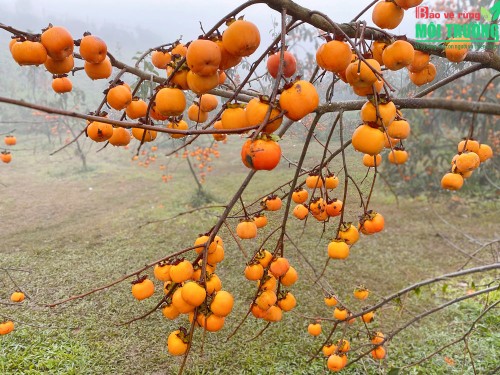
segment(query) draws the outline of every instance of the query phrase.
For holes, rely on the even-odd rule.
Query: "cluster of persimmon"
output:
[[[0,322],[0,335],[5,335],[10,333],[14,330],[15,326],[13,321],[11,320],[5,320],[7,321]],[[11,302],[16,303],[20,303],[25,300],[25,295],[22,291],[18,290],[18,291],[13,292],[10,297]]]
[[[64,93],[72,91],[72,84],[67,75],[74,69],[74,59],[73,52],[75,46],[79,46],[79,51],[81,58],[85,59],[84,70],[91,79],[98,79],[109,78],[112,72],[112,66],[107,54],[107,47],[105,42],[99,38],[86,32],[81,40],[74,40],[69,31],[65,27],[49,25],[41,34],[28,36],[14,36],[9,45],[13,59],[20,65],[39,65],[44,64],[47,71],[53,74],[52,89],[58,93]]]
[[[216,332],[223,328],[225,317],[231,312],[234,302],[233,296],[229,292],[222,290],[222,282],[215,272],[216,267],[224,258],[224,252],[223,241],[219,236],[215,236],[213,241],[208,245],[210,234],[198,236],[194,243],[194,249],[198,255],[197,259],[192,262],[186,259],[167,260],[154,266],[154,277],[159,281],[163,282],[163,290],[164,294],[162,308],[163,316],[172,321],[182,314],[187,315],[190,322],[195,321],[195,327],[201,327],[210,332]],[[182,327],[170,333],[167,342],[168,351],[173,355],[183,355],[187,350],[189,343],[189,339],[186,329]],[[154,282],[145,275],[132,282],[132,294],[136,299],[141,300],[151,297],[155,290]],[[204,251],[206,254],[206,261],[205,269],[202,268]],[[202,276],[203,270],[206,273]]]
[[[245,217],[242,219],[240,221],[236,227],[236,232],[237,236],[241,239],[251,239],[256,237],[259,229],[265,227],[268,223],[267,216],[263,213],[266,211],[270,212],[275,211],[279,211],[282,206],[282,201],[280,197],[274,194],[272,194],[265,197],[260,203],[262,209],[253,217],[251,219],[245,209]]]
[[[352,144],[354,149],[365,154],[363,157],[363,164],[368,167],[375,167],[379,166],[382,160],[380,153],[384,148],[390,149],[388,156],[388,161],[393,164],[404,164],[408,159],[408,154],[401,141],[407,139],[410,133],[410,125],[397,108],[392,101],[387,99],[384,95],[377,94],[364,104],[361,110],[360,116],[363,123],[354,132],[352,138]]]
[[[254,255],[247,265],[244,271],[245,279],[257,282],[257,291],[254,299],[251,304],[250,309],[253,316],[258,319],[262,319],[269,322],[277,322],[281,320],[284,312],[288,312],[295,308],[297,303],[295,298],[291,292],[282,288],[292,286],[298,279],[298,274],[296,270],[285,257],[274,255],[266,249],[259,249]]]
[[[342,370],[348,364],[348,359],[347,355],[351,348],[350,342],[346,338],[342,338],[336,341],[329,340],[324,343],[321,350],[327,361],[327,368],[335,372]],[[328,293],[324,298],[325,304],[329,307],[335,307],[333,314],[334,318],[347,324],[353,324],[356,319],[349,317],[352,315],[347,309],[340,305],[336,296]],[[374,359],[383,359],[385,356],[385,350],[381,345],[385,340],[385,336],[380,332],[370,332],[369,337],[371,344],[375,345],[371,353]],[[307,328],[308,333],[312,336],[317,337],[321,335],[322,329],[321,320],[319,319],[310,323]],[[362,286],[354,290],[353,294],[356,299],[364,301],[369,297],[369,290]],[[365,323],[369,323],[373,321],[374,313],[371,311],[361,315],[361,320]]]
[[[317,220],[323,222],[332,217],[340,216],[344,202],[336,198],[328,198],[328,192],[338,187],[339,181],[338,177],[334,173],[329,173],[323,177],[318,172],[313,172],[307,176],[303,185],[295,189],[292,193],[292,199],[296,204],[293,210],[293,214],[297,219],[302,220],[306,219],[310,213]],[[307,189],[302,186],[304,185],[312,191],[311,198]],[[316,193],[319,197],[315,197]]]
[[[10,151],[6,150],[3,150],[0,154],[0,160],[4,163],[10,163],[12,159],[12,155]],[[16,145],[17,141],[16,137],[13,135],[8,135],[4,137],[4,142],[6,146],[12,146]]]
[[[442,177],[441,182],[442,189],[453,190],[458,190],[462,188],[465,179],[469,178],[472,174],[474,170],[478,168],[480,164],[491,158],[493,155],[493,150],[489,145],[479,142],[471,138],[466,138],[459,142],[457,148],[457,153],[453,158],[451,162],[451,170]]]

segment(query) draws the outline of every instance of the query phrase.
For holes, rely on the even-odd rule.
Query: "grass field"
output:
[[[12,334],[0,337],[0,374],[176,374],[182,360],[167,355],[166,340],[168,333],[182,325],[188,326],[186,316],[170,323],[159,311],[137,322],[124,326],[119,324],[148,311],[161,296],[160,283],[154,298],[139,302],[131,296],[129,282],[52,309],[44,305],[103,285],[179,249],[191,246],[197,235],[213,227],[220,209],[201,210],[169,220],[143,225],[151,221],[164,220],[202,203],[183,158],[169,158],[168,170],[175,178],[163,184],[158,164],[163,163],[160,147],[158,160],[145,169],[130,161],[131,151],[108,149],[96,154],[97,146],[88,155],[89,172],[82,172],[78,159],[69,150],[49,157],[49,149],[41,138],[29,136],[17,146],[30,151],[37,144],[37,152],[19,151],[11,164],[0,166],[0,259],[0,317],[14,319],[17,328]],[[346,261],[331,263],[321,281],[357,310],[363,306],[351,297],[354,287],[362,283],[372,291],[367,306],[414,282],[457,270],[468,258],[443,238],[470,254],[477,248],[463,233],[482,241],[498,238],[497,202],[470,202],[464,197],[453,198],[444,192],[433,199],[399,197],[398,202],[380,182],[371,205],[386,217],[386,230],[378,235],[362,238]],[[331,309],[324,306],[322,289],[313,283],[314,271],[319,273],[326,259],[326,247],[336,228],[336,222],[325,226],[309,221],[303,234],[303,225],[292,218],[288,228],[289,235],[300,247],[301,255],[287,242],[285,253],[299,272],[300,280],[291,289],[298,301],[297,308],[256,338],[265,323],[250,317],[231,340],[226,339],[240,323],[253,297],[255,286],[242,277],[246,259],[225,227],[221,234],[226,244],[226,258],[216,269],[224,288],[235,295],[235,308],[220,333],[197,333],[185,374],[327,374],[323,358],[309,361],[324,341],[307,335],[308,317],[331,317]],[[379,374],[418,360],[464,333],[481,312],[485,297],[461,303],[425,319],[396,336],[388,346],[388,359],[378,364],[368,357],[346,370],[345,374]],[[389,332],[426,309],[463,294],[468,290],[488,283],[499,275],[489,273],[455,279],[431,287],[427,287],[378,312],[372,328]],[[209,204],[225,204],[247,174],[237,155],[240,141],[220,146],[221,155],[203,188],[214,200]],[[483,319],[470,337],[469,344],[478,373],[484,374],[500,365],[500,316],[497,309]],[[472,374],[471,363],[462,343],[446,350],[418,366],[400,371],[406,374]],[[290,179],[293,171],[283,162],[279,171],[260,173],[244,194],[244,202],[250,202],[265,194],[280,182]],[[244,251],[249,254],[257,250],[260,240],[281,222],[277,213],[269,215],[270,224],[257,239],[243,242]],[[16,288],[13,279],[30,298],[19,306],[8,305],[9,294]],[[470,262],[469,267],[491,262],[499,249],[491,246]],[[357,321],[347,335],[354,342],[365,343],[362,323]],[[285,141],[285,154],[295,161],[299,146]],[[359,213],[353,197],[347,219],[354,220]],[[359,165],[359,155],[349,155],[349,164]],[[500,299],[499,291],[489,296],[490,301]],[[359,344],[353,348],[358,353],[367,349]],[[357,176],[362,176],[363,168],[353,167]],[[324,322],[324,332],[332,324]],[[228,223],[234,228],[236,219]]]

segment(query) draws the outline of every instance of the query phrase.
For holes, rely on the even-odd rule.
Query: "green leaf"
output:
[[[420,296],[421,292],[421,291],[420,287],[418,287],[414,289],[415,294],[418,296]]]
[[[484,7],[481,7],[481,14],[483,17],[487,22],[491,22],[492,18],[492,15],[489,10]]]
[[[399,375],[400,371],[400,368],[391,368],[387,373],[387,375]]]
[[[442,292],[445,293],[446,293],[448,288],[448,284],[444,284],[442,287]]]

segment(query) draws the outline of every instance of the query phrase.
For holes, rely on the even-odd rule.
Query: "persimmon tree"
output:
[[[0,102],[31,108],[41,112],[86,120],[65,147],[79,146],[82,138],[102,144],[101,153],[109,147],[129,147],[135,137],[137,158],[146,144],[154,144],[161,136],[173,139],[164,154],[199,158],[198,168],[203,171],[210,156],[218,154],[216,142],[230,142],[236,133],[247,137],[240,154],[221,157],[238,158],[250,171],[240,187],[234,192],[211,227],[197,238],[185,238],[186,246],[161,257],[116,280],[86,292],[47,305],[52,308],[130,281],[132,294],[138,300],[157,298],[155,307],[126,323],[140,320],[160,310],[170,321],[185,313],[192,324],[173,329],[166,340],[169,353],[184,357],[178,373],[182,373],[198,331],[219,332],[238,297],[223,289],[223,281],[217,274],[217,265],[224,260],[226,247],[237,246],[247,259],[240,270],[255,287],[246,315],[240,321],[257,318],[266,321],[260,334],[296,307],[293,285],[300,276],[287,255],[295,251],[309,264],[317,287],[322,289],[325,304],[331,308],[331,316],[304,316],[310,322],[307,331],[314,336],[325,334],[311,358],[324,361],[327,368],[337,372],[369,355],[376,361],[384,359],[389,341],[412,324],[452,305],[499,289],[498,277],[483,287],[425,310],[386,333],[369,327],[380,309],[395,304],[410,292],[453,278],[500,269],[497,255],[489,263],[426,279],[378,300],[370,299],[369,285],[352,291],[338,290],[325,279],[325,269],[346,258],[359,241],[384,230],[384,216],[372,204],[372,194],[381,175],[380,165],[389,163],[400,172],[413,153],[405,147],[412,125],[404,112],[414,108],[425,114],[437,109],[474,114],[456,149],[450,149],[449,170],[440,170],[442,188],[457,191],[479,166],[485,169],[493,154],[487,129],[500,114],[500,104],[483,100],[500,70],[499,46],[493,42],[475,51],[466,36],[456,35],[443,45],[429,45],[392,33],[408,10],[423,2],[416,0],[374,1],[348,24],[339,24],[322,12],[302,7],[289,0],[249,1],[237,7],[197,39],[189,41],[176,40],[145,50],[133,67],[115,58],[102,39],[87,32],[78,40],[63,26],[50,26],[37,35],[0,23],[0,28],[13,35],[10,47],[13,59],[21,65],[43,65],[53,76],[52,88],[62,95],[72,95],[71,75],[86,75],[91,79],[111,80],[99,106],[89,114],[0,96]],[[278,140],[290,136],[297,121],[305,128],[298,160],[285,159],[294,172],[293,178],[248,203],[244,192],[253,178],[266,173],[265,178],[272,178],[273,171],[288,155]],[[260,32],[252,21],[240,17],[246,8],[263,2],[280,17],[280,32],[260,55],[255,54],[261,42]],[[294,234],[289,231],[291,220],[304,220],[303,229],[314,225],[322,227],[321,242],[325,260],[323,268],[313,268]],[[303,66],[304,77],[296,76],[297,58],[289,44],[289,35],[308,25],[322,42],[312,54],[314,66]],[[481,72],[486,82],[480,96],[466,100],[429,94],[475,72]],[[354,174],[345,154],[353,147],[359,154],[359,164],[366,166],[366,175],[360,180]],[[392,80],[402,68],[408,70],[412,90],[398,91]],[[346,125],[346,112],[357,112],[359,126],[352,132]],[[471,328],[500,302],[491,298]],[[359,97],[352,100],[337,100],[339,89]],[[0,325],[0,334],[12,332],[11,320]],[[364,303],[363,309],[353,308],[349,295]],[[475,121],[477,115],[491,116],[484,126]],[[466,343],[468,333],[448,345]],[[353,329],[351,323],[361,319],[362,330]],[[20,303],[24,297],[12,295],[12,303]],[[231,236],[222,239],[220,231],[226,228]],[[319,156],[310,161],[309,154],[319,149]],[[362,20],[371,17],[375,27]]]

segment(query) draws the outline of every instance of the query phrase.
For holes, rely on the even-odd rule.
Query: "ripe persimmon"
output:
[[[295,74],[297,65],[296,60],[293,54],[286,50],[285,49],[283,59],[283,76],[286,78],[290,78]],[[269,56],[266,65],[268,71],[270,75],[274,78],[276,78],[279,70],[281,52],[275,52]]]
[[[384,347],[382,346],[378,346],[372,350],[371,353],[372,357],[379,360],[384,359],[386,355],[386,351]]]
[[[112,65],[110,60],[107,56],[102,62],[98,63],[92,63],[85,61],[84,65],[84,69],[88,77],[93,80],[102,79],[106,79],[110,77],[112,73]]]
[[[363,163],[366,167],[372,167],[379,166],[382,160],[382,156],[379,154],[374,155],[374,156],[367,154],[365,154],[362,159]]]
[[[375,40],[377,41],[374,41],[371,47],[371,51],[374,59],[381,65],[383,64],[382,55],[384,50],[388,45],[388,43],[384,41],[380,40]]]
[[[338,186],[339,182],[339,178],[332,173],[330,174],[328,174],[325,178],[325,188],[330,190],[334,189]]]
[[[268,196],[262,200],[261,204],[266,210],[271,211],[276,211],[280,210],[282,205],[282,201],[281,198],[275,195],[270,195]]]
[[[261,214],[258,214],[253,217],[253,220],[256,225],[258,229],[266,226],[268,222],[267,218],[265,215]]]
[[[333,239],[328,245],[328,256],[333,259],[346,259],[349,255],[349,247],[347,243],[343,240]]]
[[[311,189],[320,188],[323,186],[323,180],[321,176],[319,174],[315,173],[310,173],[306,179],[306,181],[305,182],[307,187]]]
[[[291,311],[292,309],[296,307],[297,303],[297,302],[294,296],[291,292],[287,291],[285,292],[280,292],[278,299],[277,304],[280,309],[285,312]]]
[[[409,42],[402,40],[398,40],[386,47],[383,52],[382,57],[384,65],[389,69],[395,71],[399,70],[413,63],[414,59],[415,51],[413,47]]]
[[[359,233],[356,227],[350,223],[343,223],[340,228],[338,235],[339,238],[345,240],[345,241],[348,245],[352,245],[358,241],[359,239]]]
[[[245,278],[251,281],[255,281],[259,280],[263,277],[264,273],[264,269],[262,265],[259,263],[251,263],[246,266],[246,267],[244,271]]]
[[[308,208],[303,204],[297,204],[293,210],[293,214],[297,219],[302,220],[303,220],[308,216],[309,212]]]
[[[328,369],[337,372],[343,369],[346,365],[344,357],[347,357],[343,354],[333,354],[328,357],[327,364]]]
[[[48,56],[47,57],[46,62],[45,60],[44,65],[47,70],[48,71],[53,74],[65,74],[70,72],[74,67],[74,60],[73,55],[69,55],[69,56],[62,60],[55,60]]]
[[[236,233],[239,238],[244,239],[248,239],[255,238],[257,234],[257,227],[254,221],[250,219],[245,219],[247,220],[242,221],[237,225],[236,229]]]
[[[416,72],[409,72],[409,77],[410,79],[415,85],[420,86],[432,82],[436,76],[437,72],[437,70],[434,64],[430,63],[420,71]]]
[[[161,263],[155,265],[154,270],[154,275],[157,280],[162,281],[169,281],[171,280],[170,273],[171,264],[162,262],[159,262]]]
[[[183,260],[176,263],[172,264],[170,271],[170,277],[173,282],[180,283],[190,279],[194,271],[192,264],[187,260]]]
[[[201,123],[205,122],[208,118],[208,113],[201,110],[198,104],[199,103],[194,102],[188,109],[187,113],[190,120],[193,121],[197,123]]]
[[[162,307],[162,313],[167,319],[172,320],[176,319],[180,314],[180,313],[175,306],[171,303],[169,304],[167,304]]]
[[[251,55],[260,45],[260,34],[256,25],[251,22],[241,19],[233,21],[223,33],[222,40],[224,47],[229,53],[235,56],[242,57]]]
[[[372,20],[379,28],[386,29],[395,29],[400,24],[403,19],[404,15],[404,10],[393,2],[386,0],[380,0],[375,6],[372,13]]]
[[[88,62],[96,64],[102,62],[106,58],[107,54],[107,46],[105,42],[101,39],[89,33],[85,33],[83,38],[81,40],[79,48],[80,55]]]
[[[478,155],[481,163],[489,159],[493,156],[493,151],[491,147],[489,145],[485,144],[480,144],[479,148],[477,152]]]
[[[269,265],[269,271],[274,277],[278,278],[286,274],[290,267],[290,263],[289,262],[286,258],[282,257],[276,257],[278,258],[273,258],[273,259]]]
[[[361,120],[366,123],[375,123],[380,126],[385,125],[383,126],[387,127],[393,122],[396,117],[397,111],[395,104],[391,101],[383,102],[378,103],[378,106],[375,106],[371,101],[367,101],[363,106],[360,113]]]
[[[0,323],[0,335],[5,335],[11,333],[14,329],[14,322],[10,320],[5,321]]]
[[[266,311],[277,302],[277,297],[274,291],[272,290],[263,290],[256,299],[255,303],[264,311]]]
[[[25,41],[18,41],[14,43],[11,48],[11,53],[14,60],[20,65],[37,65],[44,64],[47,58],[47,52],[44,46],[39,42],[35,42],[27,40]]]
[[[307,329],[309,334],[312,336],[318,336],[320,335],[322,331],[322,327],[320,323],[319,322],[315,322],[309,324]]]
[[[213,293],[222,289],[222,283],[219,277],[214,273],[207,275],[206,284],[206,289],[208,294],[213,294]]]
[[[62,60],[67,57],[73,53],[74,46],[74,42],[72,36],[66,28],[59,26],[54,26],[50,25],[41,35],[41,42],[47,51],[48,56],[49,56],[55,60]]]
[[[379,79],[376,72],[380,75],[382,74],[382,70],[380,64],[374,59],[366,59],[366,62],[359,60],[350,63],[346,70],[345,74],[347,82],[352,86],[357,88],[364,87],[372,87]]]
[[[263,249],[260,249],[257,253],[254,258],[265,268],[267,268],[273,257],[271,253],[267,250]]]
[[[359,300],[365,300],[369,295],[369,290],[364,287],[360,286],[355,289],[353,293],[354,297]]]
[[[11,294],[10,299],[13,302],[17,303],[22,302],[25,298],[25,294],[21,291],[16,291]]]
[[[202,112],[210,112],[217,108],[219,102],[216,96],[211,94],[204,94],[200,96],[199,102],[199,106]]]
[[[223,111],[221,115],[222,127],[224,129],[238,129],[248,127],[248,121],[246,115],[245,109],[245,105],[241,104],[226,104],[227,108]]]
[[[348,315],[348,310],[341,306],[336,306],[334,310],[333,315],[335,319],[343,321],[347,319]]]
[[[120,111],[126,108],[132,101],[132,94],[128,85],[123,84],[119,84],[114,86],[109,89],[106,96],[107,102],[111,108]]]
[[[443,189],[452,190],[459,190],[463,186],[464,180],[462,176],[458,173],[446,173],[441,180],[441,186]]]
[[[423,69],[427,67],[430,61],[430,56],[428,53],[417,50],[415,50],[414,53],[414,57],[413,61],[410,65],[406,66],[409,71],[414,73],[422,71]]]
[[[410,132],[410,125],[406,120],[402,119],[398,120],[399,119],[396,119],[387,126],[386,130],[388,136],[393,138],[400,139],[405,139],[409,136]]]
[[[2,151],[0,154],[0,158],[3,163],[10,163],[12,159],[12,154],[8,151]]]
[[[107,141],[113,134],[113,129],[112,125],[102,122],[94,121],[87,125],[86,132],[87,136],[96,142],[100,142]]]
[[[395,148],[389,152],[388,157],[389,162],[393,164],[405,164],[408,159],[408,154],[406,150],[397,147]]]
[[[318,66],[325,70],[337,73],[344,72],[347,68],[351,61],[352,57],[351,48],[349,44],[345,42],[336,40],[333,40],[328,42],[321,45],[318,49],[316,53],[316,61]]]
[[[221,291],[216,292],[214,296],[210,305],[210,310],[215,314],[222,317],[229,315],[232,310],[234,303],[234,299],[231,293],[223,290],[219,290]]]
[[[298,274],[296,270],[293,266],[290,266],[286,273],[282,276],[280,280],[282,285],[286,286],[290,286],[294,284],[298,279]]]
[[[327,306],[332,307],[337,305],[338,303],[338,302],[337,298],[333,295],[329,295],[331,294],[324,296],[324,301]]]
[[[205,289],[199,284],[195,281],[188,281],[183,284],[181,291],[181,295],[183,300],[189,304],[196,307],[201,305],[205,300],[207,294]]]
[[[472,152],[463,152],[456,158],[455,163],[458,172],[466,172],[471,171],[479,167],[480,163],[480,159],[478,155],[476,153]]]
[[[188,335],[185,329],[179,329],[181,330],[176,330],[170,333],[167,340],[167,345],[169,353],[175,356],[185,355],[188,347]]]
[[[190,70],[186,75],[186,79],[187,87],[193,92],[198,95],[204,94],[213,89],[219,85],[219,76],[217,72],[211,75],[202,76],[197,74]]]
[[[51,85],[54,92],[59,93],[64,93],[71,92],[73,87],[72,84],[71,80],[67,77],[57,77],[55,78],[54,78]]]
[[[372,344],[378,345],[384,342],[385,338],[385,335],[381,332],[378,331],[371,334],[370,341]]]
[[[318,107],[319,101],[319,96],[314,85],[308,81],[302,80],[298,80],[289,86],[291,87],[285,87],[280,96],[279,103],[282,110],[285,111],[285,116],[290,119],[296,121],[300,120],[308,114],[314,111]]]
[[[109,143],[114,146],[126,146],[130,143],[131,137],[130,131],[127,129],[120,127],[115,127],[114,129],[113,127],[113,132],[112,136],[108,139]]]
[[[307,201],[308,197],[309,194],[308,194],[307,190],[304,189],[299,187],[294,190],[292,194],[292,199],[295,203],[300,204],[301,204]]]
[[[281,148],[277,142],[271,138],[264,135],[254,140],[250,139],[247,140],[242,147],[241,152],[241,158],[244,165],[249,168],[256,170],[272,170],[279,164],[281,157]]]
[[[148,104],[143,100],[136,97],[137,98],[132,98],[131,102],[129,104],[126,108],[126,113],[127,117],[131,119],[135,119],[146,116],[147,112]]]
[[[371,311],[366,313],[361,316],[362,321],[366,323],[370,323],[373,322],[374,318],[374,311]]]
[[[154,293],[155,288],[153,282],[145,276],[133,281],[132,284],[132,294],[136,299],[141,300],[151,297]]]
[[[266,97],[261,97],[259,98],[254,98],[248,102],[245,110],[248,126],[254,126],[261,125],[264,121],[271,106]],[[263,132],[267,133],[271,133],[275,131],[279,128],[281,124],[283,119],[280,115],[280,111],[277,107],[272,107],[267,123],[262,130]]]
[[[186,101],[184,93],[179,88],[164,87],[157,92],[155,100],[155,111],[159,112],[161,115],[168,116],[177,116],[181,115],[184,111],[186,107]]]
[[[176,120],[172,121],[167,124],[167,128],[171,129],[180,130],[184,130],[184,131],[189,129],[188,123],[186,121],[182,120]],[[172,138],[177,139],[186,137],[186,134],[178,133],[171,133],[170,136]]]
[[[5,145],[9,146],[13,146],[16,145],[17,141],[17,138],[13,135],[8,135],[4,137],[4,141]]]
[[[473,152],[477,154],[479,150],[480,146],[479,142],[477,140],[471,139],[464,139],[458,143],[457,148],[458,152],[461,153],[466,151]]]
[[[354,132],[352,138],[352,144],[355,150],[367,154],[372,155],[376,155],[380,153],[384,147],[385,141],[384,139],[385,137],[384,133],[377,127],[372,126],[367,124],[361,124]]]
[[[447,59],[452,62],[460,62],[464,60],[468,53],[469,48],[471,44],[470,38],[464,37],[456,37],[454,38],[449,38],[445,44],[444,52]]]
[[[142,142],[150,142],[156,139],[157,135],[157,131],[152,130],[148,130],[140,128],[132,128],[132,136],[138,140]]]
[[[217,44],[211,40],[203,39],[198,39],[191,42],[188,47],[186,57],[186,62],[192,72],[201,76],[212,76],[217,73],[221,59],[221,53]]]

